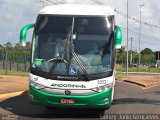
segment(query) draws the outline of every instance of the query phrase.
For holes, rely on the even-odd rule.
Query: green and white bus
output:
[[[100,5],[91,5],[69,4],[61,4],[59,5],[53,5],[45,7],[40,11],[37,18],[36,23],[32,24],[28,24],[23,27],[20,34],[20,41],[23,47],[25,46],[26,40],[26,34],[29,29],[34,28],[33,36],[32,41],[31,64],[29,72],[29,91],[30,101],[32,104],[41,105],[46,107],[75,108],[91,108],[106,109],[110,107],[113,100],[115,80],[114,63],[115,65],[115,53],[116,49],[121,47],[122,35],[121,28],[115,25],[115,18],[114,11],[109,7],[104,6]]]

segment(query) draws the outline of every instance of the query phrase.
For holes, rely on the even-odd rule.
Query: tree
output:
[[[14,50],[22,50],[24,48],[18,43],[17,43],[14,48],[16,49]]]
[[[142,63],[148,65],[150,65],[154,63],[155,61],[155,56],[152,52],[152,54],[144,54],[142,57]]]
[[[151,49],[147,48],[146,48],[140,52],[142,53],[140,54],[144,54],[142,55],[147,54],[152,54],[153,53]]]
[[[12,46],[11,42],[7,42],[7,43],[3,45],[4,47],[8,48],[12,48]]]
[[[31,49],[31,42],[26,42],[26,47],[25,47],[27,51],[30,51]]]
[[[125,59],[125,55],[126,51],[125,53],[125,47],[121,47],[123,48],[117,50],[117,62],[121,64],[123,64]]]
[[[133,65],[131,64],[137,64],[138,60],[138,55],[137,51],[131,50],[133,51],[129,50],[128,52],[129,56],[128,55],[129,61],[128,59],[129,63],[129,64]],[[132,58],[131,56],[132,53]]]
[[[152,53],[152,50],[148,48],[145,48],[145,49],[141,51],[142,57],[142,62],[143,64],[147,64],[147,65],[155,63],[155,56],[153,51]]]
[[[12,50],[13,47],[12,46],[11,42],[8,42],[2,46],[6,49],[5,50],[9,51]]]

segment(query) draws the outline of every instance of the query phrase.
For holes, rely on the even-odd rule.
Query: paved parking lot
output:
[[[103,117],[107,117],[107,115],[111,115],[132,114],[150,114],[155,114],[156,116],[160,115],[160,101],[159,97],[160,93],[160,86],[158,86],[146,89],[142,89],[140,86],[129,83],[116,81],[115,91],[115,95],[113,103],[111,108],[110,109],[105,111],[104,115],[100,114],[101,111],[93,110],[69,109],[71,110],[65,109],[53,109],[49,111],[45,108],[41,106],[30,105],[28,99],[28,95],[26,94],[20,96],[9,98],[10,99],[1,100],[0,106],[1,106],[0,112],[3,116],[12,115],[17,118],[21,120],[26,120],[31,119],[37,120],[54,118],[55,119],[74,119],[72,120],[79,119],[91,119],[91,120],[95,119],[99,119]]]

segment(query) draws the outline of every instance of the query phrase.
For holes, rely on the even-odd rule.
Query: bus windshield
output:
[[[113,61],[113,50],[114,38],[113,40],[114,34],[114,16],[102,17],[97,17],[91,16],[93,17],[79,16],[60,16],[38,15],[37,21],[34,32],[32,46],[32,68],[33,68],[46,73],[60,75],[90,75],[95,74],[104,73],[113,69],[112,67]]]

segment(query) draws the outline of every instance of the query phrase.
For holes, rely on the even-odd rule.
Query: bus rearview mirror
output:
[[[26,39],[27,31],[35,26],[33,25],[35,24],[29,24],[25,25],[21,30],[20,35],[20,43],[22,46],[26,46]]]
[[[115,37],[115,45],[116,49],[120,49],[122,45],[122,32],[120,27],[118,26],[116,26]]]

